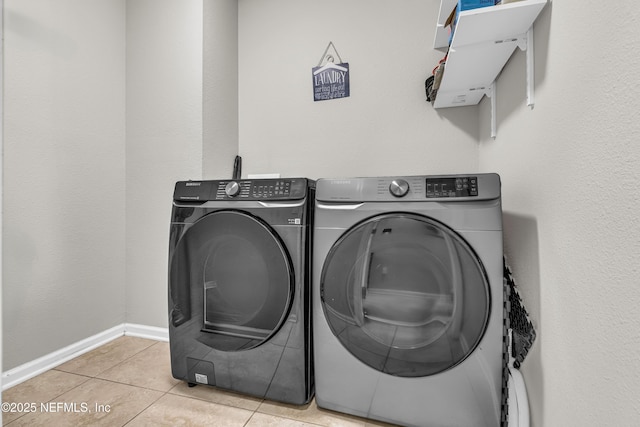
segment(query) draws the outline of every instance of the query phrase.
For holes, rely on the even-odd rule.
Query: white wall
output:
[[[199,0],[127,0],[126,15],[127,44],[126,51],[127,69],[126,122],[127,140],[126,163],[126,318],[128,322],[160,327],[167,327],[167,285],[169,228],[173,186],[177,180],[201,179],[203,160],[202,154],[203,22],[203,2]]]
[[[4,259],[3,283],[5,371],[124,322],[163,327],[167,325],[166,303],[168,235],[172,193],[175,180],[201,178],[203,166],[214,172],[223,164],[231,168],[233,159],[203,161],[203,2],[196,0],[59,1],[13,0],[5,2],[6,42],[5,106]],[[227,122],[237,104],[237,91],[226,85],[237,73],[237,51],[220,41],[208,50],[214,58],[227,57],[230,67],[221,83],[208,85],[206,93],[211,100],[225,90],[236,95],[229,98],[230,112],[209,128],[206,149],[216,151],[224,147],[234,155],[237,150],[237,106],[235,124]],[[207,1],[210,21],[226,23],[224,31],[217,29],[211,33],[237,39],[237,11],[233,2]]]
[[[498,172],[502,175],[505,218],[505,248],[539,334],[523,370],[531,401],[533,425],[537,427],[636,426],[640,419],[640,372],[638,361],[640,346],[640,260],[640,234],[638,185],[640,166],[640,87],[638,83],[640,32],[640,8],[634,0],[617,1],[614,9],[606,2],[560,1],[549,3],[535,25],[536,101],[533,111],[525,106],[524,56],[521,52],[509,63],[498,83],[498,135],[495,141],[489,138],[489,104],[482,104],[480,170]]]
[[[319,2],[308,0],[239,0],[239,86],[240,152],[243,158],[244,176],[250,173],[280,173],[284,176],[301,176],[316,177],[468,172],[477,170],[477,112],[463,109],[436,112],[425,99],[424,81],[443,54],[432,49],[439,2],[419,0],[394,1],[390,0],[328,0]],[[350,63],[351,93],[350,98],[313,102],[311,70],[318,64],[329,41],[333,42],[343,61]]]
[[[233,170],[233,162],[238,150],[238,0],[204,0],[203,75],[203,179],[216,179],[231,178]]]
[[[125,272],[125,220],[123,207],[125,202],[125,60],[124,1],[96,0],[89,2],[77,0],[5,0],[4,130],[3,305],[4,370],[9,369],[124,322]]]

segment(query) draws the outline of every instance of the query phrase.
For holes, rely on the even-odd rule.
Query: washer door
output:
[[[476,254],[460,235],[437,221],[414,214],[396,213],[372,217],[347,231],[332,247],[323,266],[320,289],[323,310],[333,333],[347,350],[362,362],[379,371],[402,377],[420,377],[436,374],[459,364],[475,349],[484,333],[490,310],[490,299],[488,279]]]
[[[293,298],[294,286],[294,275],[289,257],[279,237],[269,226],[254,216],[238,211],[219,211],[206,215],[185,232],[175,252],[178,260],[174,267],[189,269],[189,282],[180,285],[189,287],[193,300],[202,307],[202,331],[210,333],[202,339],[211,347],[226,351],[246,350],[260,345],[278,331],[286,319]],[[201,293],[194,298],[193,293]]]

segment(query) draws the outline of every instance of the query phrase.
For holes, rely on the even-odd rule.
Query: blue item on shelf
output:
[[[493,6],[497,3],[495,0],[458,0],[458,11],[462,11],[467,10],[479,8]]]

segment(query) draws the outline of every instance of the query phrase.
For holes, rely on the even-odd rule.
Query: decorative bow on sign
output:
[[[341,58],[332,42],[330,41],[322,56],[320,61],[316,67],[312,68],[313,89],[314,95],[314,101],[318,101],[349,97],[350,95],[349,68],[349,63],[343,63]],[[334,64],[334,56],[327,53],[331,46],[341,63]]]

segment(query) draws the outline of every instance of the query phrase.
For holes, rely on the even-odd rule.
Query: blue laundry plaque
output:
[[[334,64],[333,62],[328,62],[324,65],[315,67],[312,70],[314,101],[320,101],[348,97],[350,96],[349,63]]]

